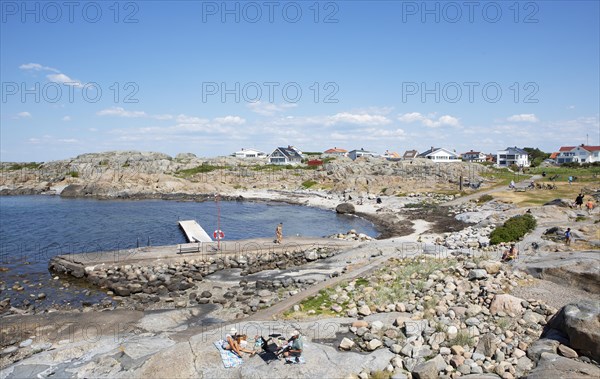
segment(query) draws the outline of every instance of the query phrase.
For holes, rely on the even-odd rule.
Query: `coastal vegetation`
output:
[[[184,169],[176,171],[175,175],[183,178],[187,178],[200,173],[208,173],[217,170],[229,169],[231,167],[227,166],[203,164],[190,169]]]
[[[12,171],[20,170],[25,169],[29,169],[34,170],[40,168],[43,163],[43,162],[37,163],[39,162],[29,162],[27,163],[16,163],[12,164],[6,168],[7,170]]]
[[[506,221],[503,225],[496,228],[490,235],[490,244],[495,245],[504,242],[514,242],[519,240],[529,232],[536,228],[537,223],[534,217],[528,213],[524,215],[514,216]]]

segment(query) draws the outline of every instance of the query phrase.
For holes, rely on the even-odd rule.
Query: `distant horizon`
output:
[[[507,146],[532,146],[551,152],[563,145],[600,144],[600,1],[445,2],[387,1],[246,2],[242,1],[128,2],[34,2],[1,2],[0,39],[1,112],[0,119],[0,161],[51,161],[88,153],[115,150],[161,151],[173,156],[178,151],[194,151],[197,156],[214,156],[246,146],[264,150],[291,144],[308,151],[319,150],[327,140],[333,146],[361,147],[378,152],[438,146],[464,152],[472,149],[488,153]]]

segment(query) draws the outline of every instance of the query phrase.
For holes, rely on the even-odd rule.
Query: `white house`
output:
[[[329,156],[346,156],[348,155],[348,151],[342,148],[339,148],[335,147],[324,151],[324,155],[325,154]]]
[[[243,148],[241,150],[234,153],[235,158],[266,158],[267,154],[264,152],[251,148],[247,149]]]
[[[463,161],[472,162],[485,162],[487,157],[484,153],[480,152],[476,152],[472,150],[470,151],[462,154],[462,159]]]
[[[272,164],[284,165],[291,164],[300,164],[303,158],[302,153],[297,149],[291,146],[286,147],[279,147],[274,150],[268,157],[269,163]]]
[[[377,157],[380,155],[376,153],[368,151],[362,148],[359,150],[353,150],[348,153],[348,157],[349,157],[353,160],[355,160],[360,157]]]
[[[555,159],[557,164],[569,163],[573,162],[580,163],[587,163],[600,162],[600,146],[591,146],[583,144],[579,146],[564,146],[560,148],[558,153]]]
[[[497,155],[496,163],[498,167],[508,167],[514,164],[520,167],[529,167],[530,165],[528,153],[525,151],[516,147],[509,147],[504,150],[497,151],[496,157]]]
[[[437,148],[431,147],[430,149],[418,155],[419,158],[424,158],[429,159],[435,162],[443,163],[454,162],[460,162],[459,155],[454,152],[444,148]]]

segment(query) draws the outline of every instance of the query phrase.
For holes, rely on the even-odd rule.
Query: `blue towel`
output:
[[[224,343],[223,339],[218,341],[214,342],[214,344],[218,349],[225,368],[229,368],[236,367],[242,364],[243,360],[233,352],[230,350],[226,350],[222,347]]]

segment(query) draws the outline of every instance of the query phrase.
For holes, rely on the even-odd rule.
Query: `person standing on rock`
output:
[[[575,204],[578,209],[582,209],[581,208],[583,204],[584,197],[583,193],[581,193],[576,197],[575,202]]]
[[[571,241],[571,229],[569,228],[568,227],[565,233],[565,243],[566,245],[570,245]]]
[[[280,244],[282,243],[283,236],[282,227],[283,229],[283,224],[281,223],[280,222],[276,228],[276,238],[275,243]]]

